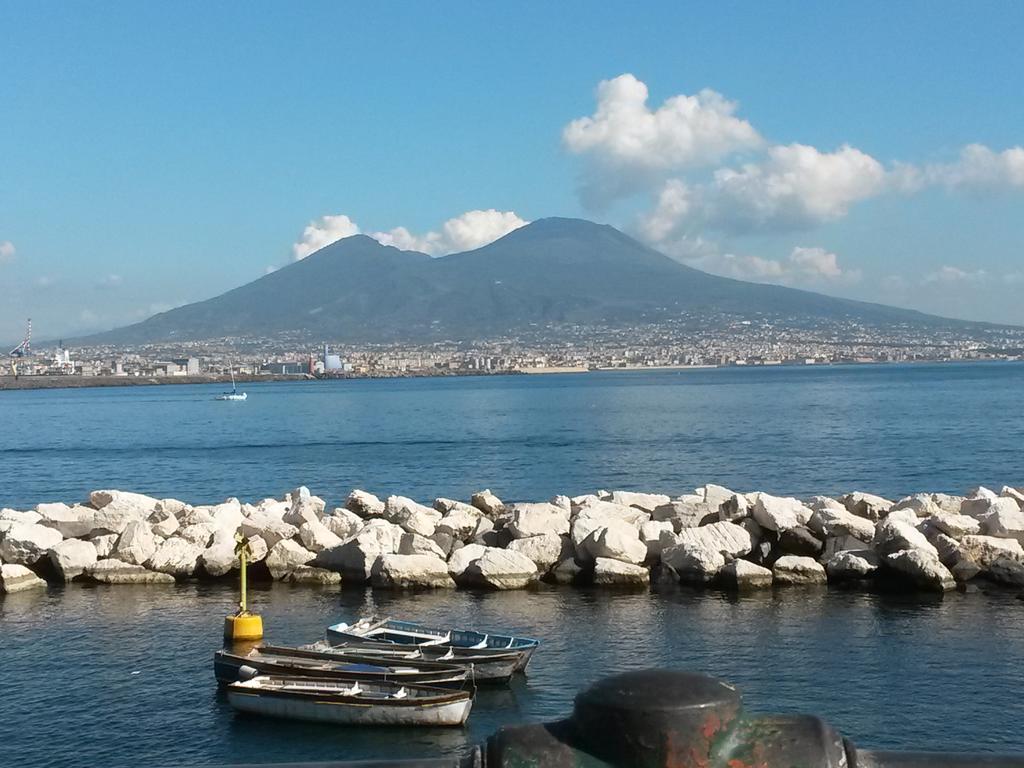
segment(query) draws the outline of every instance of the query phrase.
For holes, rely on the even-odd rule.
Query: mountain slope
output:
[[[286,332],[350,342],[401,340],[470,339],[563,323],[598,325],[660,320],[695,312],[779,316],[797,323],[850,318],[870,325],[963,326],[968,324],[886,306],[835,298],[811,292],[720,277],[687,267],[607,226],[575,219],[543,219],[521,228],[482,248],[438,258],[385,246],[366,236],[355,236],[333,243],[303,260],[212,299],[171,310],[134,325],[88,338],[88,342],[129,343],[238,336],[261,337]]]

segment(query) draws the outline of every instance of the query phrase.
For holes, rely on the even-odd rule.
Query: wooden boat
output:
[[[521,662],[520,653],[463,654],[455,655],[450,648],[432,647],[404,647],[388,644],[379,647],[361,643],[342,643],[333,645],[327,641],[319,641],[299,648],[304,653],[312,654],[319,658],[340,658],[356,663],[391,665],[403,663],[425,668],[438,665],[445,667],[453,665],[468,670],[474,683],[493,684],[508,682]],[[269,652],[268,648],[264,647],[264,652]]]
[[[421,686],[410,686],[387,682],[368,682],[318,678],[257,675],[247,680],[231,683],[226,690],[229,703],[239,711],[275,717],[346,725],[429,726],[459,726],[466,722],[472,706],[472,694],[467,691],[457,691]]]
[[[424,668],[407,662],[382,660],[372,663],[338,657],[325,659],[303,655],[298,649],[277,648],[268,653],[264,648],[256,648],[245,654],[236,654],[222,649],[214,653],[214,671],[218,683],[225,684],[239,681],[242,667],[248,667],[264,675],[327,678],[349,680],[396,682],[447,688],[460,688],[472,685],[471,669],[452,665],[435,664],[432,668]]]
[[[539,644],[539,640],[451,628],[434,628],[415,623],[390,619],[362,618],[352,625],[341,623],[327,627],[327,638],[333,644],[343,643],[365,645],[369,647],[439,647],[451,649],[451,658],[458,658],[465,655],[517,654],[520,658],[515,671],[525,671],[534,652]],[[441,660],[449,660],[442,655]]]

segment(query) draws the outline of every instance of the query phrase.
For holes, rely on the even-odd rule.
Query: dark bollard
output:
[[[1024,768],[1024,756],[1001,756],[946,753],[861,751],[818,717],[799,715],[748,716],[743,713],[740,695],[733,687],[708,676],[671,670],[649,670],[625,673],[605,679],[577,696],[572,717],[553,723],[505,727],[461,759],[373,762],[374,768],[926,768]],[[361,768],[369,763],[342,763],[318,764],[318,768]]]

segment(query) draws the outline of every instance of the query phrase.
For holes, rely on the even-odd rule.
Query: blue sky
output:
[[[1006,3],[620,3],[157,3],[0,2],[0,339],[16,340],[29,314],[40,338],[121,325],[165,308],[215,295],[282,265],[324,240],[356,229],[439,253],[485,241],[521,221],[554,215],[580,216],[613,224],[680,259],[712,271],[975,319],[1024,323],[1024,80],[1019,60],[1024,4]]]

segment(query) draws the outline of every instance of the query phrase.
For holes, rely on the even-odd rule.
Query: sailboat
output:
[[[215,397],[215,399],[222,401],[243,401],[247,399],[247,394],[244,392],[238,392],[236,387],[233,372],[233,368],[230,371],[231,376],[232,390],[229,392],[225,392]]]

